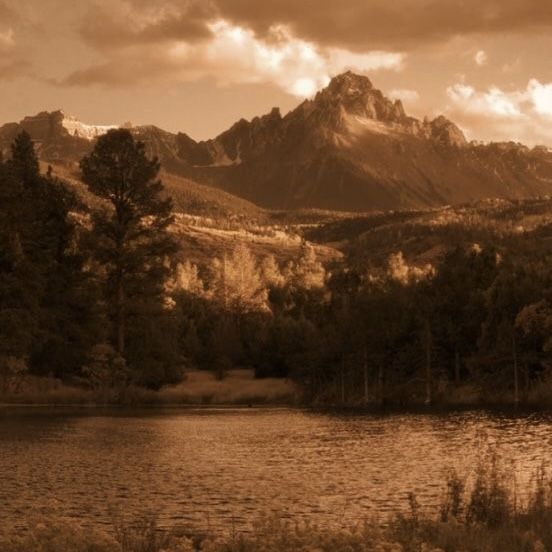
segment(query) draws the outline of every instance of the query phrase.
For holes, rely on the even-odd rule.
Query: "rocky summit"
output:
[[[401,102],[388,99],[367,77],[348,72],[332,79],[328,86],[283,117],[276,107],[269,114],[247,121],[243,119],[212,140],[197,142],[184,133],[173,134],[153,126],[128,126],[137,138],[145,142],[150,153],[158,156],[166,170],[203,184],[218,187],[264,207],[281,209],[306,208],[359,211],[429,207],[494,197],[513,198],[544,196],[552,193],[552,154],[544,146],[531,149],[516,143],[492,143],[483,145],[467,141],[461,130],[444,116],[421,120],[408,116]],[[14,136],[22,129],[27,130],[36,142],[41,156],[46,161],[74,163],[89,150],[96,137],[112,127],[85,125],[58,112],[42,114],[0,127],[0,149],[7,149]]]

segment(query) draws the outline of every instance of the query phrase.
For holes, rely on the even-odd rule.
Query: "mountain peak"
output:
[[[458,147],[465,147],[468,143],[463,133],[457,125],[442,115],[440,115],[431,121],[429,125],[432,138],[441,144]]]
[[[407,118],[402,104],[399,100],[393,101],[388,98],[379,90],[375,88],[368,77],[348,71],[333,78],[327,87],[318,92],[314,99],[309,104],[311,109],[322,112],[324,120],[333,122],[334,126],[338,128],[346,124],[349,117],[358,117],[364,119],[369,119],[386,123],[402,123]]]
[[[327,87],[327,90],[335,94],[357,95],[362,94],[374,88],[369,78],[363,75],[356,74],[351,71],[346,72],[333,77]]]

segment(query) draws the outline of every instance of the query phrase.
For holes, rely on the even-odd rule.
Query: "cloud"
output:
[[[13,48],[15,45],[15,35],[14,31],[11,27],[3,31],[0,31],[0,51]]]
[[[137,45],[168,42],[176,40],[196,41],[209,38],[211,33],[208,24],[215,15],[214,9],[208,0],[185,0],[181,2],[158,1],[146,2],[139,0],[102,0],[94,3],[87,11],[80,28],[80,34],[87,43],[101,50],[109,50]]]
[[[348,0],[344,2],[329,0],[274,0],[268,2],[252,2],[248,0],[216,0],[221,17],[253,29],[262,37],[275,22],[289,26],[295,34],[309,40],[330,46],[360,50],[364,49],[403,50],[450,39],[460,35],[479,33],[494,33],[525,30],[547,30],[552,26],[552,3],[540,0],[396,0],[392,3],[387,0]]]
[[[107,85],[129,85],[154,79],[181,80],[193,80],[205,77],[213,77],[220,85],[229,85],[237,83],[273,83],[291,94],[301,97],[308,97],[327,84],[332,76],[346,69],[362,72],[382,70],[400,70],[404,63],[404,55],[396,52],[374,51],[358,53],[339,48],[324,48],[299,38],[283,25],[273,25],[265,38],[259,38],[251,29],[231,24],[224,20],[218,19],[206,23],[209,38],[193,40],[167,40],[136,44],[130,40],[108,52],[106,62],[70,74],[62,83],[72,85],[102,84]]]
[[[177,39],[195,40],[208,38],[208,24],[216,20],[224,20],[236,26],[252,30],[259,38],[270,39],[273,27],[279,25],[289,28],[294,35],[320,46],[359,51],[370,50],[403,51],[429,44],[446,41],[461,35],[550,30],[552,26],[552,3],[542,0],[397,0],[347,0],[343,2],[332,0],[272,0],[264,2],[244,0],[84,0],[91,3],[81,29],[82,36],[90,43],[103,49],[130,43]]]
[[[394,89],[389,92],[389,97],[394,100],[400,100],[405,103],[413,104],[419,101],[420,97],[419,93],[415,90],[407,89]]]
[[[474,59],[475,63],[480,67],[486,65],[488,61],[488,57],[487,53],[483,50],[480,50],[475,54]]]
[[[2,58],[4,59],[0,59],[0,81],[9,81],[22,76],[27,76],[31,74],[31,64],[27,61],[21,58],[11,59]]]
[[[272,0],[268,2],[252,2],[248,0],[85,0],[88,5],[80,27],[80,34],[85,43],[96,51],[98,59],[92,66],[79,68],[61,82],[72,85],[102,84],[119,85],[141,83],[148,80],[148,76],[170,80],[191,80],[212,75],[221,85],[242,82],[271,82],[298,96],[309,96],[332,75],[346,69],[364,72],[386,69],[401,70],[407,53],[418,47],[450,40],[460,35],[485,34],[530,29],[534,32],[552,27],[552,3],[535,0],[419,0],[349,0],[337,3],[333,0]],[[478,66],[487,63],[487,53],[481,49],[474,58]]]
[[[473,86],[463,83],[457,83],[447,88],[447,95],[452,104],[448,109],[454,118],[467,129],[470,135],[495,140],[516,140],[532,145],[539,143],[552,144],[552,83],[542,83],[536,79],[531,79],[525,89],[505,91],[498,87],[494,86],[484,90],[476,90]]]
[[[0,21],[3,24],[8,24],[10,25],[17,21],[19,18],[15,11],[7,5],[4,1],[0,0]]]
[[[35,38],[39,33],[39,27],[29,17],[28,6],[20,2],[7,2],[0,0],[0,82],[13,80],[22,77],[34,77],[32,59],[33,49],[28,38],[30,34]]]
[[[537,79],[531,79],[527,88],[527,92],[531,100],[535,112],[541,115],[552,117],[552,83],[542,84]]]
[[[472,86],[461,83],[457,83],[447,88],[447,94],[457,107],[468,113],[484,116],[493,117],[505,117],[509,118],[522,116],[520,103],[524,96],[518,92],[507,93],[496,87],[492,87],[485,91],[477,91]]]

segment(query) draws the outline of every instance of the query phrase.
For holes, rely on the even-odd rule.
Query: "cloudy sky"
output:
[[[279,106],[284,113],[325,85],[331,76],[348,69],[365,74],[389,96],[402,98],[409,113],[421,117],[444,113],[458,123],[472,139],[514,140],[552,145],[552,1],[546,0],[112,0],[0,0],[0,122],[13,121],[42,110],[62,109],[88,123],[152,123],[172,131],[183,130],[196,139],[212,137],[241,117],[250,118]]]

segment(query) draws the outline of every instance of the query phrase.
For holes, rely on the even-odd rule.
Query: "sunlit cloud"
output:
[[[552,144],[552,83],[542,83],[536,79],[530,79],[525,89],[506,91],[495,86],[485,90],[478,90],[469,84],[457,83],[447,88],[447,96],[452,103],[448,110],[454,118],[466,127],[468,134],[488,138],[508,140],[512,139],[530,144],[543,143]]]
[[[246,83],[268,83],[276,85],[292,95],[304,98],[313,96],[317,90],[326,86],[333,75],[349,69],[362,73],[383,70],[401,70],[406,62],[403,53],[376,51],[358,53],[339,48],[322,47],[297,37],[286,26],[276,25],[271,27],[270,34],[260,39],[253,30],[218,19],[207,24],[210,38],[196,41],[174,40],[167,44],[125,47],[116,50],[108,62],[71,74],[65,82],[80,85],[95,83],[106,84],[133,84],[148,76],[147,68],[151,67],[150,75],[163,76],[169,80],[189,81],[205,77],[213,77],[221,86]],[[137,69],[134,75],[122,69]]]
[[[394,89],[389,92],[389,97],[394,100],[400,100],[405,103],[409,104],[413,104],[418,102],[420,98],[419,94],[416,90],[408,89]]]
[[[289,93],[299,97],[310,97],[319,89],[327,85],[331,76],[348,69],[360,72],[383,70],[401,70],[405,61],[402,54],[391,52],[369,52],[361,54],[337,48],[322,48],[294,36],[288,28],[280,25],[273,27],[270,35],[265,39],[259,39],[253,31],[219,20],[211,25],[214,39],[198,47],[206,63],[204,71],[215,73],[222,82],[270,82],[279,86]]]
[[[527,91],[536,112],[541,115],[552,116],[552,83],[542,84],[537,79],[531,79],[528,85]]]
[[[447,88],[447,95],[454,103],[458,107],[467,112],[485,116],[508,117],[508,118],[521,116],[520,103],[524,96],[518,92],[507,93],[496,87],[492,87],[486,91],[482,92],[469,85],[461,83],[457,83]]]
[[[0,49],[4,49],[13,48],[15,45],[15,32],[11,27],[3,31],[0,31]]]
[[[488,60],[488,56],[486,52],[484,50],[480,50],[478,51],[477,51],[474,57],[474,60],[477,65],[481,67],[487,64]]]

